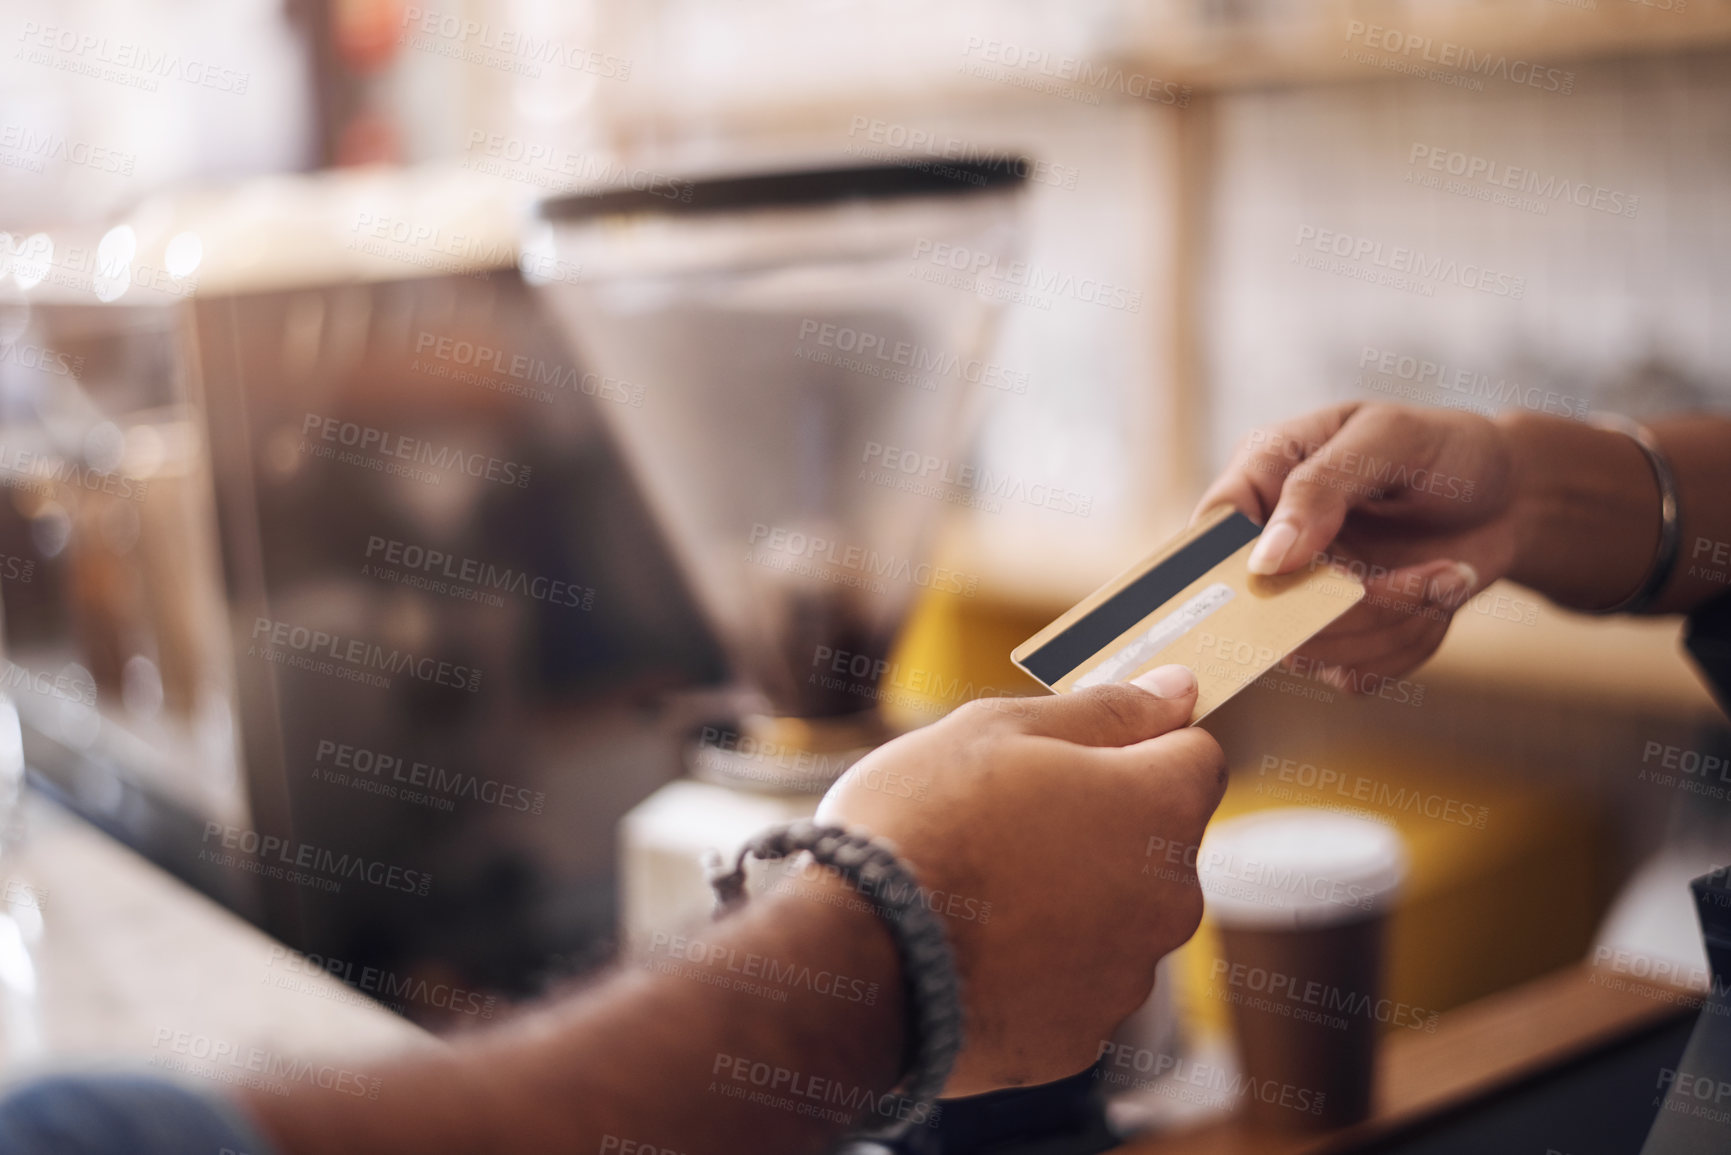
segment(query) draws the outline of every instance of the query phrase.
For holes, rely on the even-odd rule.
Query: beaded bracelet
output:
[[[937,915],[927,906],[917,880],[885,841],[838,827],[803,821],[766,830],[744,844],[730,871],[713,870],[709,880],[716,894],[718,917],[744,903],[745,868],[748,857],[777,860],[808,852],[817,863],[834,869],[848,885],[865,896],[892,933],[902,968],[911,1065],[899,1085],[914,1105],[885,1135],[897,1136],[929,1115],[931,1105],[947,1081],[962,1045],[962,1012],[960,988],[953,952]]]

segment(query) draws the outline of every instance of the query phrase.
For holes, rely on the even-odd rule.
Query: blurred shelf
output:
[[[1208,89],[1402,75],[1394,62],[1462,77],[1488,72],[1515,85],[1507,70],[1550,69],[1594,59],[1708,49],[1731,43],[1731,4],[1721,0],[1457,0],[1423,4],[1392,0],[1328,0],[1300,3],[1289,0],[1254,0],[1239,5],[1170,1],[1132,9],[1123,59],[1166,80]],[[1458,63],[1468,52],[1482,72]],[[1549,77],[1534,86],[1543,90]]]
[[[1476,597],[1456,618],[1442,647],[1424,668],[1423,678],[1433,682],[1467,682],[1489,694],[1504,690],[1625,712],[1638,712],[1702,721],[1721,718],[1710,692],[1680,644],[1682,618],[1599,618],[1560,610],[1518,586],[1496,585]],[[1511,606],[1519,606],[1519,618],[1493,616]]]
[[[1194,94],[1253,87],[1402,77],[1428,71],[1432,80],[1455,87],[1523,87],[1536,66],[1535,91],[1561,95],[1572,87],[1574,66],[1594,60],[1705,51],[1731,45],[1731,0],[1231,0],[1124,0],[1066,22],[1041,22],[1035,7],[1013,15],[960,8],[911,27],[850,22],[823,8],[821,18],[785,13],[765,35],[738,43],[736,57],[723,69],[708,57],[656,75],[635,76],[629,91],[603,91],[610,140],[623,151],[655,150],[680,140],[687,132],[767,135],[765,146],[802,154],[828,146],[866,117],[903,116],[915,130],[945,111],[1060,105],[1093,106],[1121,103],[1182,110]],[[791,43],[801,46],[791,73],[778,53]]]

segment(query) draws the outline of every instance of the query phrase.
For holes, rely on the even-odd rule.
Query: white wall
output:
[[[1716,54],[1580,65],[1571,96],[1494,82],[1478,92],[1410,78],[1222,96],[1205,302],[1210,451],[1216,463],[1249,427],[1340,400],[1388,396],[1359,382],[1362,351],[1369,345],[1552,391],[1569,399],[1623,412],[1731,405],[1731,331],[1724,322],[1731,289],[1731,56]],[[1503,273],[1507,297],[1432,280],[1432,297],[1293,263],[1298,255],[1323,256],[1298,238],[1305,227],[1338,231],[1381,245],[1384,262],[1398,245]],[[1426,163],[1410,164],[1415,145],[1438,147],[1510,166],[1534,170],[1538,188],[1549,178],[1600,189],[1603,207],[1627,207],[1626,196],[1639,197],[1632,218],[1545,197],[1545,213],[1407,183]],[[1426,390],[1432,402],[1464,399],[1463,394]],[[1377,271],[1368,256],[1351,267]]]

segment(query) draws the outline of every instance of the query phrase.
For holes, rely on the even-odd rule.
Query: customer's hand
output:
[[[1367,586],[1366,597],[1299,652],[1324,666],[1390,677],[1405,673],[1425,660],[1440,644],[1454,613],[1474,593],[1509,573],[1518,549],[1513,455],[1503,426],[1466,412],[1346,403],[1251,434],[1201,500],[1197,513],[1227,503],[1266,526],[1251,556],[1252,573],[1277,574],[1298,569],[1322,553],[1351,564]]]
[[[1147,998],[1158,959],[1190,937],[1201,918],[1202,898],[1193,873],[1173,875],[1164,856],[1158,872],[1144,873],[1150,845],[1195,846],[1225,787],[1224,757],[1211,735],[1185,725],[1195,704],[1195,679],[1184,667],[1165,667],[1143,678],[1152,689],[1115,684],[1047,699],[988,699],[965,705],[943,720],[891,742],[860,761],[834,785],[819,809],[818,819],[864,828],[894,842],[945,919],[961,974],[966,1016],[966,1043],[946,1094],[968,1094],[1071,1075],[1088,1067],[1115,1026]]]

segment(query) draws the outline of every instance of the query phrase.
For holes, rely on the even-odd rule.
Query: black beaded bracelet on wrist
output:
[[[908,1062],[899,1086],[914,1105],[887,1134],[899,1134],[930,1116],[931,1105],[947,1081],[962,1044],[962,1010],[959,979],[951,946],[937,915],[927,905],[916,879],[887,843],[861,833],[802,821],[764,831],[746,843],[729,871],[716,870],[710,877],[720,915],[744,903],[745,867],[750,856],[775,861],[808,852],[818,864],[831,868],[851,887],[860,893],[890,929],[902,967]]]

